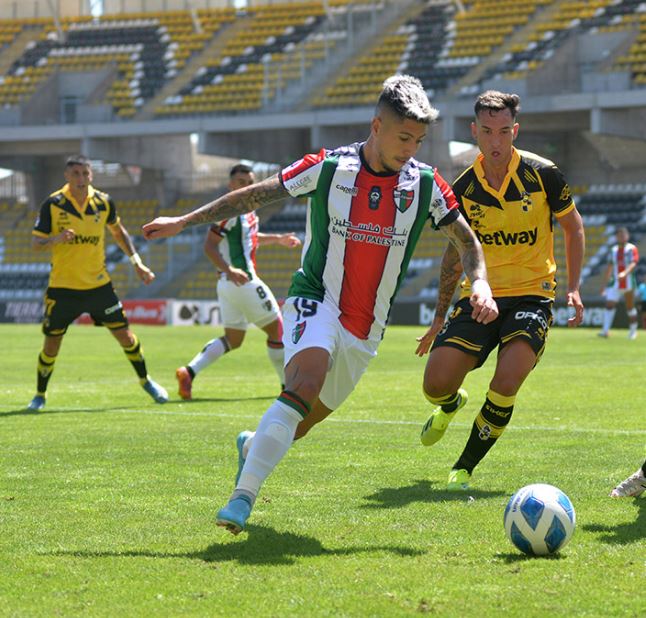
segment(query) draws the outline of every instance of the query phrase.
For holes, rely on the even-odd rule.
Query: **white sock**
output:
[[[607,307],[604,311],[604,315],[603,322],[602,332],[608,333],[613,323],[616,310],[616,308],[608,309]]]
[[[277,348],[267,345],[267,352],[270,360],[279,378],[280,383],[282,386],[285,382],[284,373],[284,347]]]
[[[247,438],[243,444],[242,451],[242,457],[246,460],[247,457],[255,436],[255,432],[250,432],[250,434]]]
[[[295,410],[280,401],[276,400],[264,414],[258,426],[250,448],[238,483],[234,492],[234,496],[239,493],[249,494],[255,498],[260,490],[261,485],[278,464],[290,448],[298,425],[302,418]]]
[[[225,338],[218,338],[210,341],[205,345],[201,352],[196,355],[188,364],[196,375],[203,369],[211,364],[227,352],[229,351],[229,346],[222,340]]]
[[[634,309],[627,311],[629,322],[630,334],[634,334],[637,330],[638,323],[637,322],[638,313],[636,308],[632,308]]]

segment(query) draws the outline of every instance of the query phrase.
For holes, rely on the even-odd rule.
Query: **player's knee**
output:
[[[490,389],[505,397],[511,397],[516,395],[522,384],[523,380],[516,376],[510,375],[501,375],[495,376],[490,385]]]
[[[436,372],[426,372],[423,381],[423,390],[427,397],[434,399],[443,397],[451,393],[456,391],[458,387],[451,383],[440,374]]]

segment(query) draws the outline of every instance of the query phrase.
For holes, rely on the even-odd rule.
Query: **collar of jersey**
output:
[[[67,183],[62,187],[61,192],[75,207],[80,214],[85,214],[85,207],[88,201],[95,195],[96,191],[92,185],[88,185],[88,193],[86,201],[82,204],[78,204],[72,195],[70,190],[69,183]]]
[[[504,196],[512,177],[516,172],[520,163],[520,155],[514,146],[512,146],[512,155],[507,172],[499,190],[497,191],[490,186],[485,176],[484,169],[482,163],[484,157],[483,153],[479,153],[473,165],[474,170],[483,188],[488,192],[498,197]]]
[[[360,145],[359,152],[360,159],[363,166],[371,175],[379,177],[390,177],[395,176],[399,174],[399,172],[377,172],[372,169],[368,164],[364,156],[364,148],[365,142]]]

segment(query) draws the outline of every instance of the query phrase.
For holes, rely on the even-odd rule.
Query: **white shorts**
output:
[[[603,295],[608,302],[615,303],[619,302],[626,293],[634,291],[633,288],[627,289],[620,289],[614,286],[606,288]]]
[[[326,407],[332,410],[336,410],[354,389],[367,367],[371,359],[376,356],[379,341],[359,339],[344,328],[338,320],[338,310],[325,302],[319,302],[301,298],[289,297],[283,305],[283,316],[284,322],[283,341],[285,348],[285,367],[296,353],[314,347],[326,349],[330,355],[328,370],[319,398]]]
[[[280,308],[270,288],[260,278],[254,278],[241,287],[222,277],[218,282],[217,289],[220,305],[221,319],[224,327],[239,330],[246,330],[250,322],[261,328],[280,318]]]

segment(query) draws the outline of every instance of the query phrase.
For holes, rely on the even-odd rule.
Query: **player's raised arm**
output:
[[[177,235],[187,226],[216,222],[250,212],[289,196],[279,179],[278,174],[259,182],[233,191],[184,215],[173,217],[159,217],[142,226],[144,237],[149,240]]]
[[[464,218],[460,215],[451,223],[441,228],[459,253],[464,271],[471,281],[472,292],[470,301],[473,308],[472,318],[479,322],[487,324],[495,320],[498,316],[498,309],[487,280],[487,273],[482,246]]]

